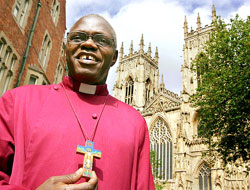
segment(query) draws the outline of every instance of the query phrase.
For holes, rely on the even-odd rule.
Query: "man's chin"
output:
[[[84,74],[80,73],[82,74],[77,74],[73,75],[73,74],[71,75],[69,74],[70,77],[74,79],[74,80],[78,82],[92,85],[93,84],[98,84],[99,82],[96,78],[95,76],[97,75],[89,74]]]

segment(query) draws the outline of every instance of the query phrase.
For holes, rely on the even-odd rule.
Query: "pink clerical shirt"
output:
[[[56,85],[38,86],[33,85],[25,86],[8,91],[1,97],[0,102],[0,189],[15,189],[19,190],[24,189],[35,189],[46,180],[52,176],[63,175],[73,173],[83,165],[83,155],[76,153],[77,145],[85,145],[86,138],[83,134],[66,96],[61,83]],[[154,189],[152,174],[150,165],[149,148],[149,139],[147,126],[143,117],[133,108],[109,95],[106,84],[98,86],[94,95],[86,94],[78,92],[80,84],[75,82],[69,77],[65,77],[63,81],[66,91],[88,136],[92,135],[95,124],[100,114],[106,96],[108,96],[107,102],[100,120],[93,140],[95,144],[95,149],[102,151],[102,157],[99,159],[94,159],[93,169],[96,173],[98,178],[98,186],[99,190],[135,190],[150,190]],[[86,181],[83,177],[79,182]]]

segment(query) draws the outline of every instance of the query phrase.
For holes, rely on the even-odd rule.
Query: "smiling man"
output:
[[[0,189],[36,189],[41,190],[46,189],[91,189],[110,190],[114,189],[125,190],[149,190],[154,189],[153,179],[150,165],[148,129],[144,118],[133,108],[109,95],[107,88],[106,81],[109,70],[116,62],[118,53],[116,49],[116,36],[112,27],[103,17],[96,15],[88,15],[79,19],[72,27],[67,38],[66,53],[69,75],[65,77],[62,83],[56,85],[38,86],[33,85],[20,87],[6,92],[0,100]]]
[[[116,49],[116,36],[114,31],[111,25],[105,20],[101,16],[92,15],[90,16],[84,17],[76,22],[68,34],[68,41],[66,49],[67,57],[67,61],[69,68],[69,75],[77,81],[82,82],[89,84],[105,84],[110,67],[114,65],[116,61],[118,53]],[[82,43],[81,39],[84,39],[84,43]]]

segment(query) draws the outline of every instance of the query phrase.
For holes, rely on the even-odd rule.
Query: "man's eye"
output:
[[[105,43],[103,44],[107,43],[107,40],[103,38],[98,41],[101,43]]]
[[[79,36],[73,36],[69,39],[76,41],[81,40],[81,37]]]
[[[96,39],[97,42],[102,45],[110,45],[110,44],[109,40],[104,37],[100,37]]]

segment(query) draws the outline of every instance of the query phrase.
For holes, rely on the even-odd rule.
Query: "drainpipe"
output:
[[[19,73],[17,82],[16,86],[17,88],[20,84],[21,79],[25,65],[29,51],[31,44],[35,28],[38,18],[41,6],[41,0],[38,0],[35,16],[33,21],[32,28],[31,28],[27,44],[24,56],[23,57],[20,71]]]

